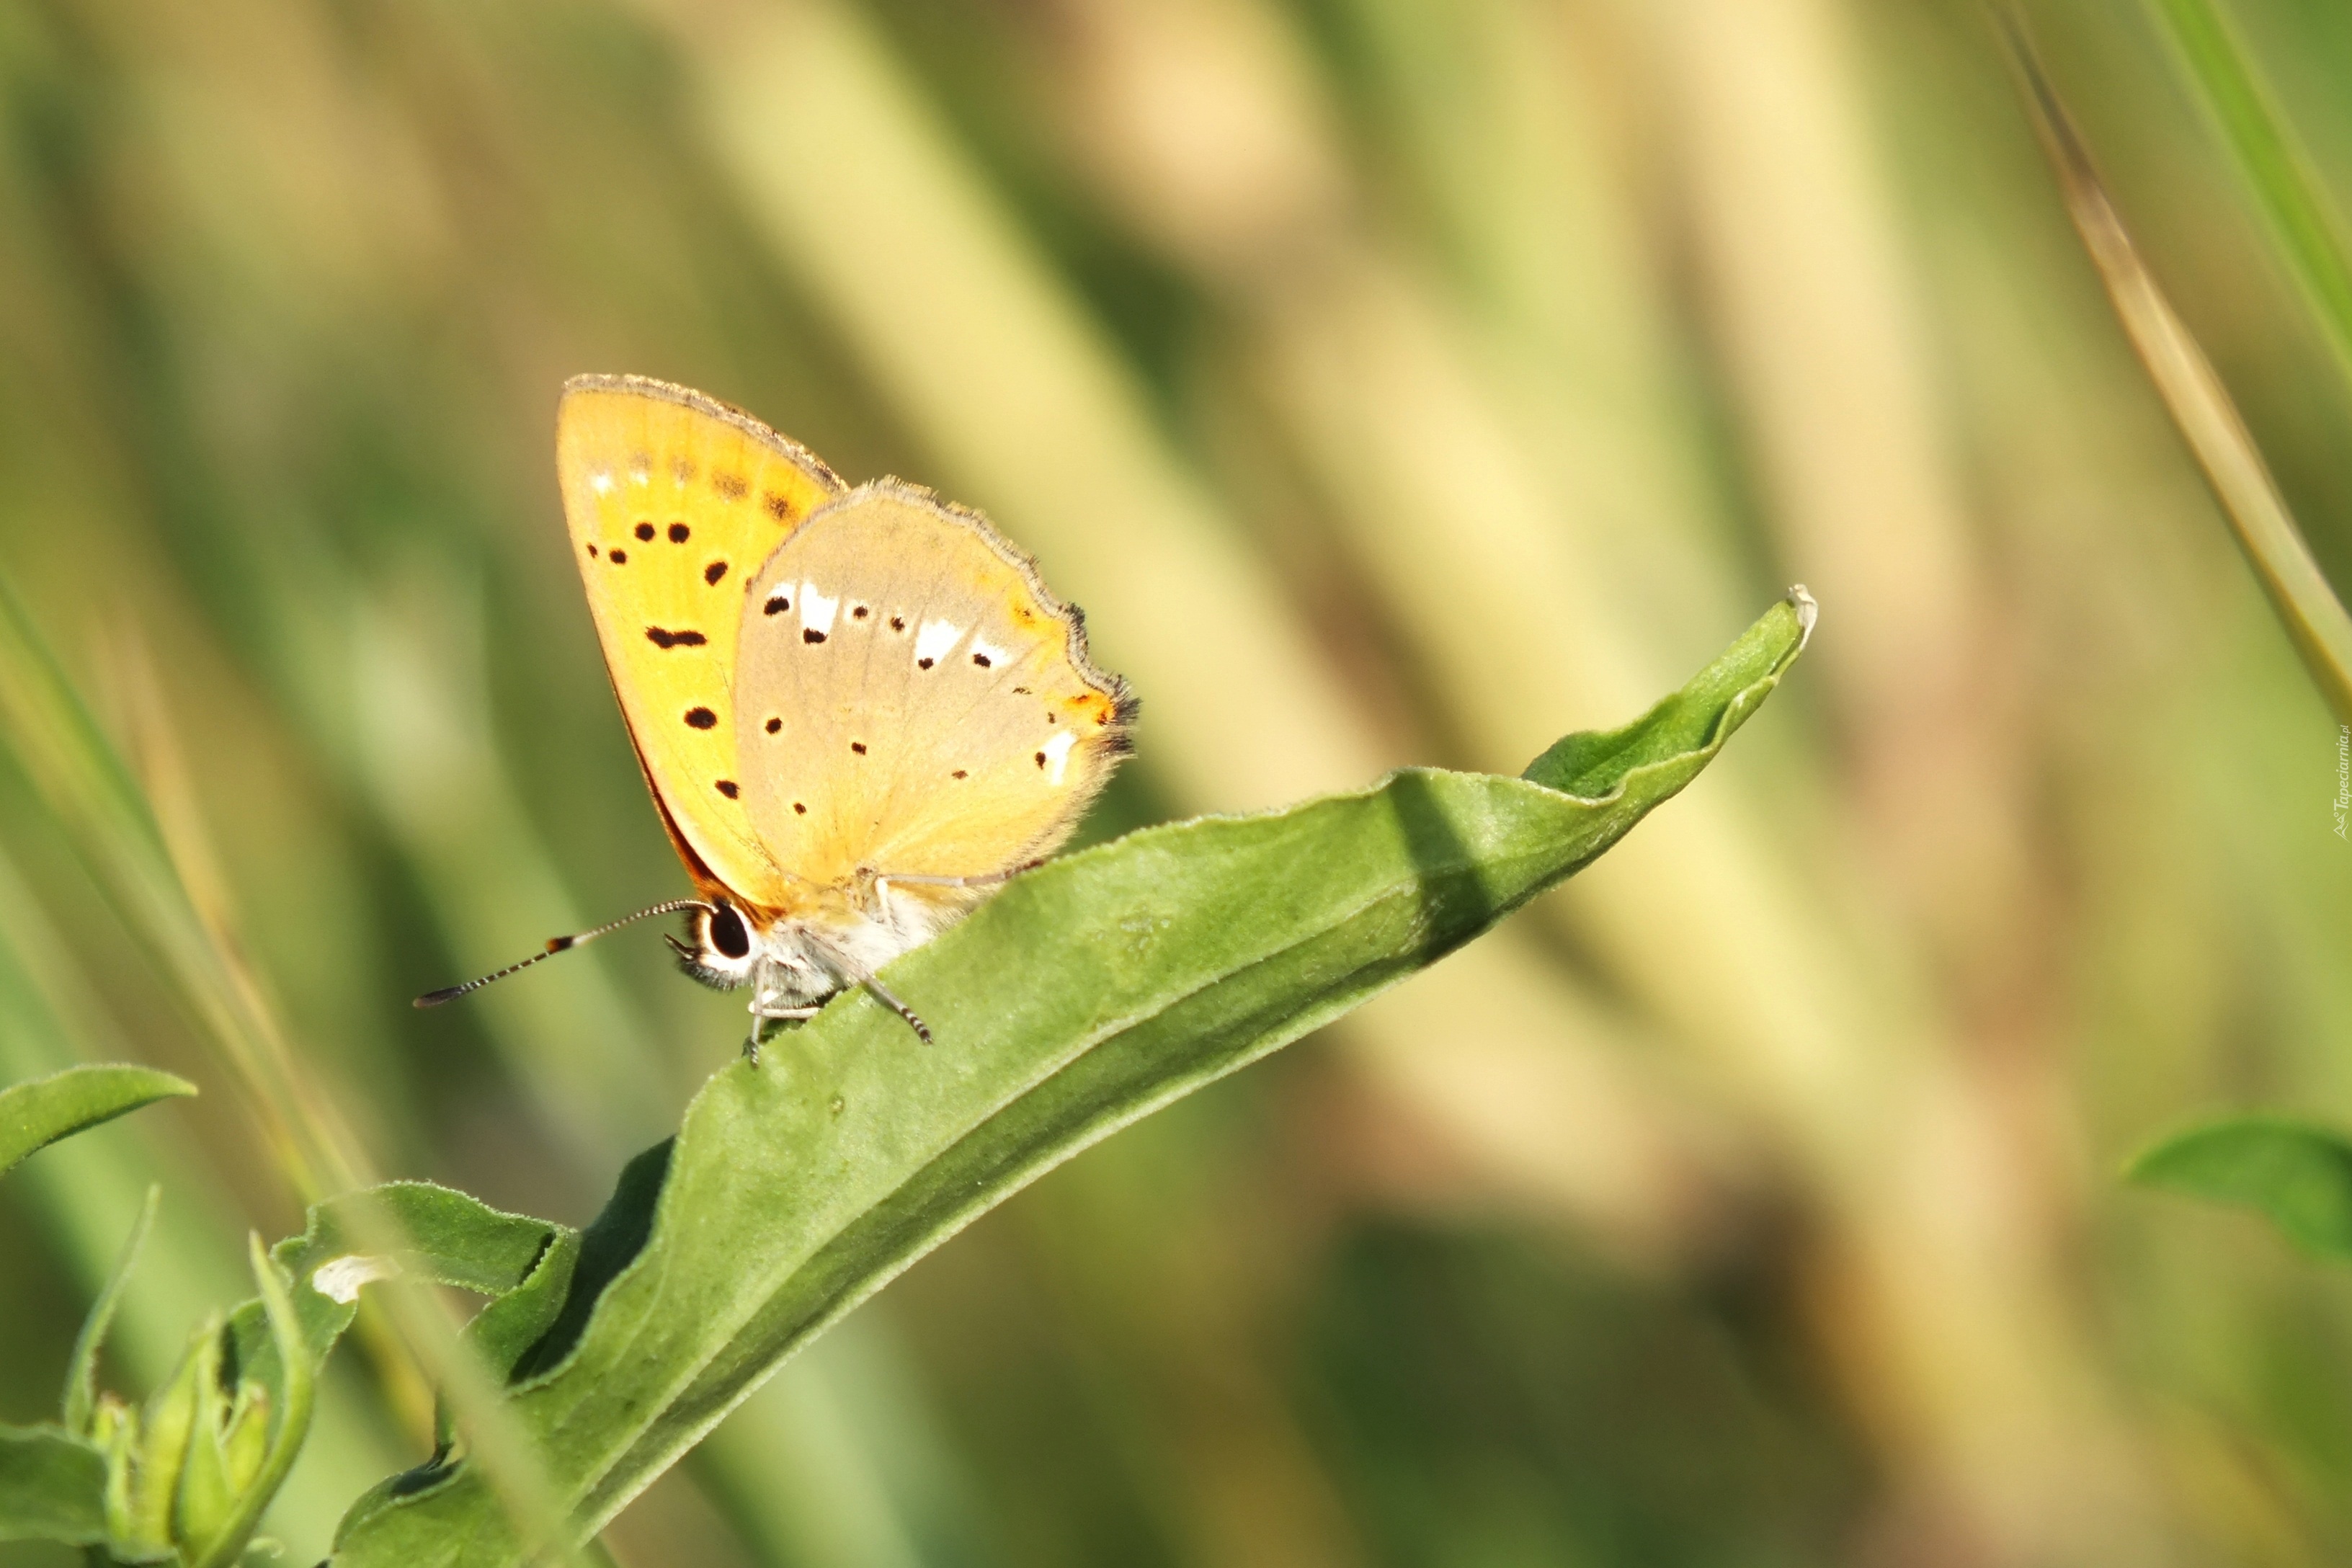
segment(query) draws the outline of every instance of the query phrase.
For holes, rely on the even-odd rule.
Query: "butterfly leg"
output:
[[[814,1017],[820,1010],[817,1006],[777,1006],[777,994],[763,986],[756,994],[748,1007],[752,1016],[751,1030],[743,1048],[743,1056],[756,1068],[761,1060],[760,1035],[764,1025],[771,1020],[800,1021]]]
[[[922,1018],[869,973],[862,977],[860,983],[866,990],[897,1013],[910,1026],[924,1045],[934,1044],[932,1033]]]
[[[974,876],[955,877],[917,874],[873,874],[873,881],[878,895],[886,893],[890,883],[965,889],[975,889],[999,885],[1045,863],[1041,860],[1031,860],[996,872]]]
[[[839,946],[813,931],[806,933],[813,943],[821,947],[825,956],[839,974],[866,990],[898,1015],[914,1031],[924,1045],[935,1043],[932,1032],[923,1019],[882,984],[873,973]]]
[[[998,886],[1045,863],[1041,860],[1031,860],[992,873],[971,876],[945,876],[920,874],[892,874],[864,871],[860,874],[870,878],[877,910],[887,910],[891,884],[962,889],[982,889]]]

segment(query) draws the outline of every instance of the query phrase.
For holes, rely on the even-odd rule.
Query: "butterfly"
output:
[[[688,388],[638,376],[583,375],[565,384],[557,418],[557,467],[571,542],[614,689],[658,816],[697,892],[567,938],[499,973],[417,998],[420,1007],[444,1002],[647,915],[686,911],[686,940],[669,939],[687,973],[716,988],[751,987],[751,1058],[765,1020],[806,1018],[836,992],[861,985],[930,1041],[929,1026],[876,977],[885,964],[935,935],[1064,841],[1129,749],[1137,704],[1124,681],[1090,661],[1080,611],[1054,598],[1033,564],[982,516],[895,478],[848,488],[814,455],[744,412]]]

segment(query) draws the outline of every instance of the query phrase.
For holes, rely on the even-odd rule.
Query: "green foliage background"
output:
[[[650,936],[608,941],[450,1010],[413,1014],[405,999],[682,886],[633,768],[562,544],[549,461],[553,390],[572,371],[628,369],[688,382],[755,410],[856,479],[895,470],[988,510],[1093,616],[1099,650],[1147,699],[1140,754],[1092,829],[1287,801],[1413,761],[1515,773],[1560,732],[1630,720],[1801,577],[1828,609],[1802,679],[1715,769],[1574,884],[1321,1037],[1092,1150],[954,1240],[794,1363],[606,1533],[625,1564],[2328,1563],[2352,1544],[2352,1298],[2247,1222],[2118,1186],[2123,1155],[2197,1109],[2256,1100],[2352,1121],[2352,852],[2332,834],[2337,740],[2112,323],[1973,4],[1833,0],[878,0],[875,3],[31,0],[0,8],[0,568],[140,771],[204,921],[229,934],[296,1068],[226,1060],[42,804],[48,782],[0,768],[0,1082],[85,1059],[136,1058],[207,1089],[33,1156],[0,1192],[0,1420],[37,1420],[151,1179],[167,1194],[106,1374],[143,1391],[205,1312],[249,1295],[238,1237],[299,1230],[303,1165],[257,1105],[323,1106],[344,1168],[446,1181],[503,1208],[579,1224],[735,1046],[740,1005],[680,982]],[[2333,355],[2146,10],[2120,0],[2050,0],[2032,18],[2128,223],[2236,394],[2326,569],[2352,569],[2352,412]],[[344,1505],[427,1444],[415,1384],[362,1321],[271,1527],[313,1560]],[[2237,0],[2227,11],[2329,190],[2352,177],[2352,24],[2310,0]]]

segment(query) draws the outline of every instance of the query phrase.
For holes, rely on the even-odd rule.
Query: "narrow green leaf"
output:
[[[2325,1127],[2284,1117],[2259,1115],[2230,1118],[2169,1136],[2135,1158],[2126,1171],[2129,1180],[2213,1201],[2246,1206],[2261,1211],[2298,1247],[2317,1258],[2352,1262],[2352,1139]]]
[[[2352,725],[2352,618],[2321,571],[2221,378],[2138,254],[2021,21],[2005,10],[2003,19],[2013,61],[2075,226],[2133,347],[2208,481],[2232,533],[2317,689],[2340,721]]]
[[[150,1186],[142,1209],[108,1280],[90,1307],[77,1339],[70,1363],[63,1410],[65,1428],[77,1436],[89,1437],[95,1404],[98,1362],[115,1313],[156,1214],[163,1192],[159,1184]]]
[[[1583,864],[1696,776],[1796,658],[1812,616],[1802,595],[1777,607],[1684,692],[1632,727],[1552,749],[1534,772],[1591,792],[1582,797],[1529,780],[1407,769],[1371,788],[1253,817],[1206,819],[1150,829],[1024,876],[961,926],[891,966],[891,985],[934,1024],[939,1044],[928,1047],[866,994],[850,993],[771,1049],[766,1066],[730,1065],[696,1097],[677,1139],[634,1164],[609,1215],[583,1235],[570,1301],[512,1404],[585,1535],[602,1525],[802,1344],[985,1209],[1108,1133],[1290,1041],[1440,958]],[[521,1550],[482,1477],[463,1464],[394,1479],[359,1503],[338,1535],[337,1568],[511,1564]]]
[[[138,1066],[109,1064],[79,1066],[0,1089],[0,1173],[50,1143],[165,1098],[196,1094],[195,1087],[174,1075]]]
[[[0,1541],[45,1541],[74,1545],[94,1544],[105,1541],[105,1458],[100,1449],[56,1427],[22,1428],[0,1426]]]

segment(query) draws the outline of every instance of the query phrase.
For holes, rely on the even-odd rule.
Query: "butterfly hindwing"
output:
[[[736,684],[745,807],[770,858],[816,887],[848,887],[864,876],[987,877],[1047,853],[1064,838],[1124,752],[1131,704],[1121,682],[1091,665],[1077,615],[1051,598],[1030,564],[976,514],[946,506],[918,488],[885,479],[823,507],[764,565],[744,600]]]
[[[558,420],[558,468],[572,545],[613,682],[646,773],[684,854],[747,904],[774,908],[785,902],[786,886],[754,829],[737,749],[738,627],[748,582],[814,510],[844,489],[821,460],[747,415],[682,387],[635,376],[583,376],[567,383]]]

